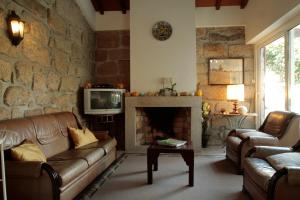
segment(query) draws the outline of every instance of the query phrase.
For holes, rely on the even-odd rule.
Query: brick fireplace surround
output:
[[[145,153],[148,145],[141,145],[137,138],[137,128],[136,124],[137,116],[137,111],[141,108],[150,108],[148,107],[159,108],[169,107],[178,108],[190,108],[190,136],[195,153],[201,151],[201,137],[202,133],[201,118],[201,114],[202,98],[194,96],[166,97],[147,96],[149,97],[126,97],[125,100],[125,148],[126,152],[131,153]]]
[[[155,108],[157,107],[144,107],[140,108],[136,107],[136,145],[146,145],[150,144],[158,137],[173,137],[177,139],[186,141],[191,142],[191,111],[190,107],[186,108],[182,107],[161,107]]]

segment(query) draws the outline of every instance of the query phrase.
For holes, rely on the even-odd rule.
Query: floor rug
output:
[[[127,158],[119,161],[118,167],[113,166],[114,171],[108,172],[109,176],[96,182],[91,188],[96,188],[91,192],[87,192],[83,199],[91,199],[112,200],[116,199],[129,200],[210,200],[249,200],[248,196],[242,192],[242,175],[235,175],[235,169],[232,163],[225,159],[225,156],[195,156],[195,182],[194,187],[188,187],[188,169],[184,161],[180,156],[172,155],[163,155],[159,157],[158,164],[158,171],[153,173],[153,185],[147,185],[146,156],[142,155],[126,154]]]
[[[119,155],[117,160],[114,162],[113,162],[111,166],[107,169],[92,182],[88,187],[75,198],[75,200],[89,200],[98,189],[109,179],[111,175],[113,175],[120,166],[128,156],[124,153],[120,155]]]

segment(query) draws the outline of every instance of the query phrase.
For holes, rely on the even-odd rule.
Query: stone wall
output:
[[[96,65],[94,75],[95,75],[94,79],[96,83],[107,83],[115,85],[119,83],[123,83],[125,88],[128,90],[130,89],[130,52],[129,48],[130,42],[130,33],[126,29],[122,31],[102,31],[96,32],[96,44],[97,44],[95,57]]]
[[[81,106],[80,87],[86,81],[91,79],[91,71],[94,67],[94,57],[95,35],[83,17],[79,8],[73,0],[0,0],[0,120],[15,118],[59,111],[72,111],[78,114],[78,108]],[[24,40],[16,47],[11,44],[6,34],[7,29],[5,20],[9,10],[15,10],[18,15],[25,21],[25,33]]]
[[[226,27],[222,28],[197,28],[197,66],[198,88],[203,89],[203,101],[209,102],[213,112],[220,112],[220,108],[224,108],[228,111],[232,111],[232,103],[226,101],[226,85],[208,85],[208,58],[219,58],[240,57],[244,58],[244,73],[245,95],[245,101],[241,103],[247,107],[250,112],[255,112],[255,92],[254,53],[254,47],[251,45],[245,45],[245,31],[244,27]],[[221,144],[225,136],[224,134],[224,129],[229,128],[225,119],[218,117],[213,117],[210,130],[211,136],[209,142],[210,145],[214,145]],[[248,118],[245,122],[245,127],[255,127],[254,118]]]

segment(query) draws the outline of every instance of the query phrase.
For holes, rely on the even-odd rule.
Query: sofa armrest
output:
[[[104,149],[106,153],[110,152],[111,150],[117,146],[117,142],[115,138],[112,138],[108,137],[110,138],[106,144],[104,144],[102,148]]]
[[[274,146],[278,144],[279,142],[278,138],[274,137],[268,137],[254,136],[250,136],[249,139],[249,144],[252,146],[263,146],[261,145],[270,146]]]
[[[288,184],[291,186],[300,186],[300,166],[293,166],[289,167],[286,167],[288,174],[287,172]]]
[[[270,146],[255,146],[254,148],[250,150],[247,156],[250,156],[263,159],[269,156],[282,153],[291,152],[292,152],[292,149],[288,147],[284,147]]]
[[[257,131],[254,129],[234,129],[230,131],[228,135],[229,136],[237,136],[242,133],[249,132]]]
[[[38,178],[40,177],[42,172],[42,168],[43,162],[33,161],[5,161],[6,175],[7,177],[12,178]]]

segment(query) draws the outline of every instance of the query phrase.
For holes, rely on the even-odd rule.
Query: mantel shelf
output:
[[[126,97],[125,100],[125,107],[175,107],[197,107],[201,108],[202,104],[202,97],[198,96],[145,96],[141,97]]]

